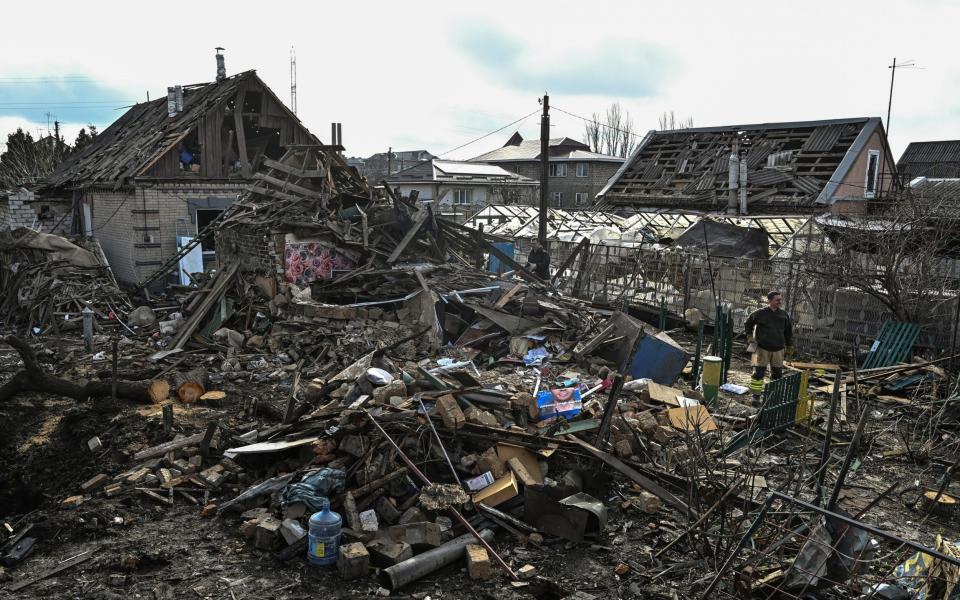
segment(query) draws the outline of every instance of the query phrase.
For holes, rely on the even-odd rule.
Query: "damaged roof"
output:
[[[514,173],[495,165],[479,164],[471,162],[431,159],[404,170],[391,174],[388,179],[388,183],[393,185],[405,183],[431,182],[436,183],[478,184],[500,184],[507,183],[515,185],[540,185],[537,180]]]
[[[254,83],[266,93],[273,94],[253,69],[217,81],[183,86],[183,110],[173,117],[168,116],[167,98],[163,97],[134,105],[95,138],[94,142],[64,161],[45,181],[43,188],[56,188],[68,186],[112,185],[118,187],[149,169],[160,157],[180,143],[211,109],[234,99],[243,84]],[[303,127],[298,118],[283,106],[287,114],[298,126]]]
[[[883,130],[878,116],[829,120],[738,125],[649,132],[617,173],[610,180],[598,196],[613,205],[665,206],[706,210],[727,206],[729,157],[735,141],[745,146],[748,169],[748,202],[771,209],[788,210],[833,202],[833,195],[874,132]]]

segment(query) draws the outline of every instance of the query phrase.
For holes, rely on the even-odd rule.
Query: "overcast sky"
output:
[[[21,126],[45,130],[49,119],[59,120],[71,141],[80,127],[92,122],[102,130],[131,103],[164,95],[167,85],[207,82],[215,76],[214,46],[225,46],[228,74],[254,68],[282,99],[289,100],[289,51],[295,46],[298,65],[298,115],[315,134],[327,141],[330,121],[341,121],[347,154],[365,156],[378,151],[420,149],[442,154],[520,118],[520,123],[444,156],[465,159],[501,145],[516,128],[528,140],[538,137],[539,120],[537,99],[546,89],[554,107],[585,117],[617,100],[632,114],[638,134],[657,126],[657,115],[668,109],[700,126],[886,115],[891,59],[912,59],[924,69],[897,70],[890,141],[897,157],[909,141],[960,138],[960,80],[956,28],[960,18],[960,1],[714,2],[387,2],[271,2],[152,3],[134,11],[132,2],[5,2],[0,59],[0,134]],[[555,110],[551,135],[582,138],[583,121]]]

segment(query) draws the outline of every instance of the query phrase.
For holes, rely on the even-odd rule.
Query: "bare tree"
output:
[[[598,113],[594,112],[590,120],[585,123],[585,129],[583,137],[583,142],[587,144],[595,152],[601,152],[601,132],[603,126]]]
[[[69,153],[71,149],[65,142],[59,132],[59,124],[56,124],[55,132],[39,139],[35,140],[30,133],[19,128],[7,136],[6,150],[0,156],[0,188],[28,187],[35,184],[42,178],[52,172]]]
[[[664,111],[658,120],[659,130],[664,131],[671,130],[692,128],[694,124],[693,117],[688,117],[681,119],[676,118],[675,111],[671,110],[669,111]]]
[[[623,109],[619,103],[615,102],[608,107],[602,117],[599,113],[593,113],[592,118],[585,125],[585,131],[583,140],[595,152],[622,157],[626,157],[635,146],[637,136],[634,130],[634,124],[629,112]]]
[[[957,225],[960,218],[948,193],[933,189],[909,189],[886,202],[874,204],[872,212],[866,215],[823,218],[821,222],[829,242],[812,247],[800,255],[804,271],[813,278],[840,287],[852,288],[879,300],[897,320],[921,323],[930,322],[933,308],[955,296],[958,282]]]

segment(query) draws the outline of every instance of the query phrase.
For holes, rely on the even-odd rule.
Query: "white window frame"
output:
[[[585,205],[587,201],[587,192],[575,192],[575,205],[579,207]]]
[[[552,198],[554,202],[555,207],[559,208],[563,206],[563,202],[564,192],[558,192],[554,191],[552,194]]]
[[[865,174],[864,197],[868,199],[876,198],[880,166],[880,150],[869,150],[867,164]],[[873,181],[870,180],[871,163],[875,162],[873,176]]]
[[[472,190],[468,188],[457,188],[453,190],[453,205],[472,205]]]
[[[576,177],[584,177],[584,178],[589,176],[589,163],[581,162],[576,164]]]
[[[549,165],[549,177],[567,177],[567,164],[560,162],[550,162]]]

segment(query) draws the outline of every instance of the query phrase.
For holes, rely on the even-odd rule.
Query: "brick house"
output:
[[[169,88],[168,97],[134,105],[81,152],[71,156],[50,175],[38,191],[42,198],[70,203],[80,232],[98,239],[118,280],[128,283],[140,282],[177,253],[179,248],[214,219],[256,180],[253,174],[264,161],[281,158],[286,146],[319,142],[252,70],[229,77],[218,76],[215,82]],[[216,258],[213,238],[202,242],[203,264],[211,264]]]
[[[880,198],[897,186],[896,170],[880,117],[738,125],[649,132],[601,192],[597,203],[606,208],[694,210],[747,214],[772,214],[863,213],[870,201]]]
[[[623,163],[624,158],[592,152],[588,145],[567,137],[553,138],[549,141],[549,182],[550,206],[554,208],[589,208],[594,203],[594,199]],[[541,180],[540,140],[524,140],[517,131],[502,147],[473,158],[469,161],[495,165],[537,181]]]

